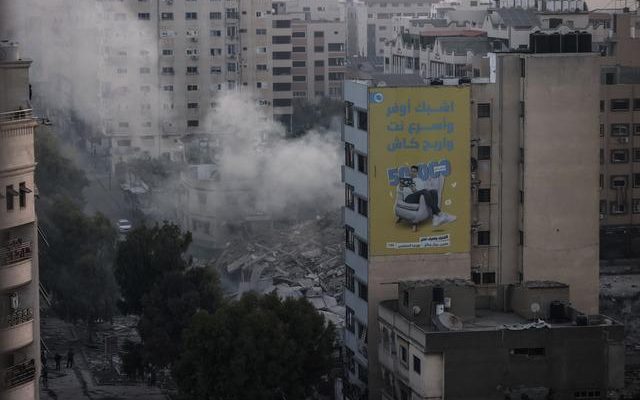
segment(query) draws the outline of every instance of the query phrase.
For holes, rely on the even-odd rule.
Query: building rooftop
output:
[[[407,279],[399,280],[398,283],[401,283],[407,287],[437,286],[475,286],[473,282],[469,280],[461,279],[457,279]]]
[[[477,309],[475,318],[462,321],[462,320],[454,316],[462,325],[462,329],[439,329],[432,324],[417,320],[411,320],[411,322],[425,333],[455,331],[459,332],[472,331],[488,331],[511,330],[518,331],[532,329],[557,328],[564,328],[577,326],[575,319],[571,318],[561,322],[537,320],[533,321],[524,318],[513,312],[506,312],[483,309]],[[620,323],[613,319],[602,315],[592,315],[587,317],[585,326],[599,326],[620,325]],[[380,308],[395,313],[397,318],[402,318],[409,321],[410,320],[400,314],[398,308],[398,299],[384,301],[380,303]],[[444,317],[452,315],[448,313],[444,313]]]
[[[493,24],[501,23],[509,26],[521,28],[529,28],[542,25],[536,11],[517,7],[518,8],[501,8],[494,10],[490,17]]]
[[[491,51],[491,47],[486,37],[443,37],[436,39],[440,45],[443,52],[456,54],[458,55],[470,52],[477,55],[484,55]]]
[[[463,30],[458,30],[452,29],[450,30],[426,30],[421,32],[421,36],[430,37],[486,37],[487,35],[486,31],[478,30],[469,30],[471,29]]]

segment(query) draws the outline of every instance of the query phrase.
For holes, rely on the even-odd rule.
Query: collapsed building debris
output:
[[[217,257],[209,260],[208,265],[213,266],[225,278],[237,284],[237,288],[228,292],[229,296],[236,298],[249,291],[255,291],[259,293],[276,293],[281,299],[306,297],[309,302],[330,321],[340,328],[344,327],[343,285],[344,274],[342,233],[340,219],[340,211],[337,211],[298,223],[278,223],[262,234],[249,236],[245,233],[241,233],[227,244]]]

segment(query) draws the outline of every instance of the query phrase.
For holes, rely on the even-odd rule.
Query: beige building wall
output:
[[[29,68],[32,62],[19,59],[17,46],[0,42],[0,121],[0,219],[0,319],[3,323],[0,327],[0,374],[4,381],[0,391],[0,398],[10,400],[39,399],[40,353],[39,300],[39,276],[37,252],[37,226],[34,202],[35,187],[34,176],[35,166],[34,135],[37,124],[33,116],[29,99]],[[14,378],[20,371],[20,379]]]
[[[599,235],[598,190],[599,172],[598,161],[599,141],[597,132],[599,95],[598,86],[583,84],[594,81],[600,75],[596,55],[559,55],[533,55],[525,57],[526,72],[523,84],[524,114],[524,183],[523,226],[524,236],[523,259],[523,280],[552,280],[570,285],[570,301],[581,311],[592,314],[598,313],[599,273]]]

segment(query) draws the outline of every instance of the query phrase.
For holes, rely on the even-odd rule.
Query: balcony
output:
[[[0,352],[8,352],[16,350],[33,343],[34,328],[33,319],[33,311],[29,308],[14,311],[12,314],[4,318],[0,322]]]
[[[12,241],[6,246],[0,248],[0,291],[2,291],[29,283],[32,278],[32,270],[31,265],[32,251],[30,242]]]
[[[0,124],[5,123],[10,123],[24,121],[33,120],[32,109],[23,109],[25,110],[20,110],[5,112],[0,113]]]
[[[27,400],[36,398],[35,387],[35,381],[36,371],[35,360],[32,359],[13,366],[3,371],[0,371],[0,391],[4,400]]]

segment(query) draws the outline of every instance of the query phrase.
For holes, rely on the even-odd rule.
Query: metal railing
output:
[[[25,242],[20,239],[11,241],[6,245],[0,248],[0,266],[3,266],[15,263],[29,259],[32,257],[32,253],[31,242],[27,241]]]
[[[12,312],[11,314],[1,318],[0,321],[0,329],[12,327],[33,320],[33,310],[30,308],[25,308],[23,309],[18,309]]]
[[[33,113],[32,109],[25,109],[21,110],[18,110],[6,112],[0,112],[0,123],[27,120],[33,119]]]
[[[6,390],[34,380],[36,371],[35,360],[31,359],[20,364],[15,365],[3,371],[0,371],[0,390]]]

